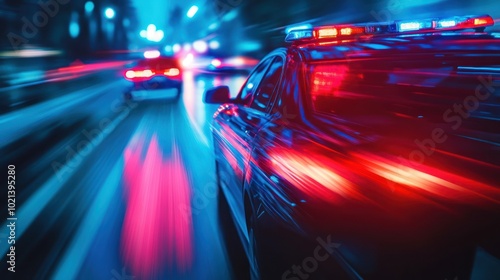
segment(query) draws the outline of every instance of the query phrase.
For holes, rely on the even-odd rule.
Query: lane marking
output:
[[[114,166],[108,177],[107,177],[84,219],[76,232],[76,236],[72,240],[70,245],[59,264],[57,270],[52,278],[57,280],[76,279],[81,267],[87,256],[89,250],[93,242],[104,219],[104,214],[111,205],[111,202],[116,196],[117,191],[120,185],[124,163],[123,156],[120,156],[119,160]]]

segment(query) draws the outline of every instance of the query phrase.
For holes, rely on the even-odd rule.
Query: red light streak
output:
[[[324,200],[337,202],[340,198],[361,200],[365,200],[365,196],[359,192],[357,185],[351,178],[353,178],[347,168],[340,162],[336,162],[323,156],[307,153],[308,154],[286,149],[273,149],[270,153],[271,164],[278,175],[308,195],[315,198]]]
[[[165,263],[184,272],[191,267],[193,246],[192,241],[193,235],[192,231],[191,198],[191,186],[183,163],[177,147],[173,144],[171,157],[165,160],[159,147],[156,135],[154,134],[143,160],[141,156],[144,141],[138,141],[138,145],[126,147],[125,156],[124,179],[126,187],[126,202],[127,206],[122,233],[122,250],[126,263],[132,268],[133,274],[146,278],[154,277],[162,270]]]

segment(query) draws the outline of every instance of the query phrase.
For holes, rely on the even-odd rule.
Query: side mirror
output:
[[[228,86],[219,86],[212,89],[207,90],[205,93],[205,97],[204,102],[210,104],[220,104],[227,103],[231,102],[230,92]]]

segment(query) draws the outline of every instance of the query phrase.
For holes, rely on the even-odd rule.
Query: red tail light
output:
[[[124,75],[127,80],[134,81],[148,80],[150,78],[156,75],[162,75],[166,76],[170,78],[180,78],[181,72],[179,68],[166,68],[168,69],[160,70],[153,70],[149,69],[141,70],[127,70]]]

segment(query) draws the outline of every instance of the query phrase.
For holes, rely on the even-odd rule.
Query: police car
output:
[[[181,66],[177,58],[171,57],[161,56],[159,51],[155,50],[149,50],[144,52],[144,58],[138,60],[128,66],[123,75],[127,83],[126,89],[123,97],[127,100],[135,100],[149,98],[167,97],[172,95],[169,91],[173,91],[173,97],[177,100],[181,98],[183,87],[183,76]]]
[[[206,91],[205,103],[222,104],[214,114],[212,129],[221,202],[226,201],[251,265],[251,274],[254,279],[484,279],[500,279],[500,35],[487,31],[495,23],[492,17],[485,15],[374,23],[324,26],[291,30],[285,38],[290,44],[269,54],[256,66],[235,98],[231,98],[228,87],[222,86]]]

